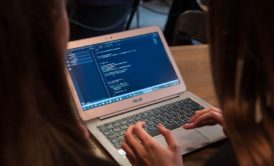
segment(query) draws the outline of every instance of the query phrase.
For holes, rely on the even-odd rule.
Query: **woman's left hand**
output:
[[[126,152],[127,157],[133,166],[145,166],[143,165],[152,166],[156,166],[154,165],[161,166],[182,166],[183,164],[181,153],[181,148],[176,142],[174,135],[172,134],[170,130],[166,129],[163,125],[159,124],[159,131],[164,137],[169,147],[165,148],[153,139],[144,129],[145,123],[143,122],[139,122],[135,125],[129,127],[125,135],[125,143],[122,144],[122,147]]]

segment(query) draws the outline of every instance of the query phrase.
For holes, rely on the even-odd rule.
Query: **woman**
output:
[[[251,0],[209,0],[209,31],[212,68],[215,86],[220,106],[223,111],[212,109],[200,111],[191,119],[190,124],[183,126],[185,128],[193,128],[208,124],[217,123],[223,124],[227,135],[231,143],[232,147],[231,151],[226,149],[216,154],[219,157],[213,157],[207,165],[223,165],[231,161],[231,156],[235,156],[235,163],[242,166],[251,166],[255,165],[266,166],[274,165],[274,79],[273,75],[274,67],[274,15],[273,11],[274,1],[272,0],[257,1]],[[135,126],[130,127],[125,136],[126,141],[123,145],[129,159],[133,165],[182,165],[181,157],[175,140],[172,134],[162,126],[158,128],[166,139],[169,146],[167,149],[160,146],[143,130],[144,124],[140,123]]]
[[[69,97],[64,71],[65,67],[64,62],[64,55],[66,51],[66,44],[68,40],[68,22],[65,10],[65,4],[63,0],[26,0],[22,1],[14,0],[10,0],[1,2],[0,11],[0,71],[1,75],[0,92],[1,113],[0,117],[1,149],[1,156],[0,165],[17,166],[43,166],[56,165],[60,166],[81,165],[111,165],[111,163],[92,157],[88,143],[82,133],[77,121],[73,115],[71,103]]]

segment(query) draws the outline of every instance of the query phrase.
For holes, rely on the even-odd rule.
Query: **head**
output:
[[[211,58],[214,81],[220,105],[223,111],[227,132],[235,150],[240,165],[274,165],[274,79],[273,75],[274,67],[274,15],[273,11],[274,1],[270,0],[259,1],[251,0],[209,0],[209,27],[211,54]]]
[[[72,158],[76,158],[79,153],[73,154],[77,151],[85,153],[88,152],[88,146],[86,141],[82,135],[72,112],[72,107],[69,98],[65,75],[64,55],[66,50],[66,45],[68,38],[68,23],[65,8],[65,0],[26,0],[22,1],[14,0],[9,0],[1,3],[0,10],[0,71],[1,75],[0,94],[0,104],[1,110],[0,114],[1,150],[2,157],[0,165],[52,165],[64,154]]]

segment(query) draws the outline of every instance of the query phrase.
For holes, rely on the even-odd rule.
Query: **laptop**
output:
[[[189,121],[190,117],[194,115],[195,111],[210,107],[210,104],[188,91],[161,31],[158,27],[149,27],[145,28],[81,40],[69,42],[66,58],[67,76],[71,93],[80,117],[85,123],[88,129],[99,142],[113,158],[121,165],[130,165],[121,146],[126,129],[131,125],[139,121],[146,121],[146,131],[164,146],[168,146],[156,127],[158,123],[161,123],[172,131],[176,138],[182,149],[182,154],[185,154],[222,139],[225,137],[221,126],[217,125],[188,130],[183,129],[181,126]]]

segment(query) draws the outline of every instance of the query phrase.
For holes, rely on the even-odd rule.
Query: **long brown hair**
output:
[[[0,141],[0,145],[1,156],[0,165],[28,166],[33,165],[37,166],[54,165],[66,165],[72,163],[66,163],[65,160],[69,159],[78,165],[81,164],[81,155],[87,155],[89,147],[87,142],[83,137],[81,131],[73,114],[68,92],[64,71],[64,56],[57,43],[58,37],[54,32],[57,26],[57,21],[61,16],[62,0],[8,0],[1,2],[0,11],[0,72],[1,76],[0,91],[0,130],[1,136]]]
[[[274,78],[273,74],[274,70],[274,15],[273,11],[274,1],[270,0],[257,1],[253,0],[209,0],[209,25],[211,48],[211,56],[213,76],[218,98],[223,111],[226,128],[229,137],[231,141],[239,163],[241,165],[247,166],[263,165],[267,166],[274,165]]]

